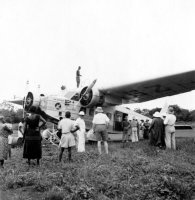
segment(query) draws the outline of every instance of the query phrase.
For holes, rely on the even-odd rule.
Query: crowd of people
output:
[[[128,141],[134,142],[138,142],[140,140],[144,139],[148,139],[149,137],[149,128],[150,126],[149,119],[146,119],[145,123],[144,120],[141,120],[139,124],[138,119],[134,116],[133,115],[132,120],[128,120],[128,116],[125,116],[124,120],[122,124],[123,131],[122,140],[123,145],[121,146],[125,147],[125,143],[130,142]]]
[[[150,124],[148,118],[144,123],[144,120],[138,121],[137,117],[132,117],[132,120],[129,120],[127,115],[122,124],[123,129],[122,142],[124,148],[126,142],[137,142],[142,139],[149,139],[149,145],[156,146],[163,149],[167,148],[176,150],[175,137],[175,127],[174,127],[176,120],[174,113],[173,107],[168,107],[168,113],[162,115],[158,112],[154,112],[152,121]],[[18,129],[18,137],[22,138],[23,144],[23,158],[27,159],[27,163],[30,165],[32,159],[36,159],[38,165],[40,164],[40,160],[42,157],[42,138],[47,139],[51,136],[51,132],[48,131],[46,127],[46,121],[38,114],[36,114],[36,107],[32,106],[29,111],[31,113],[19,124]],[[85,152],[86,128],[84,118],[85,113],[82,111],[79,112],[79,116],[75,121],[71,120],[71,114],[68,110],[65,114],[65,118],[61,118],[58,124],[59,148],[59,162],[61,162],[63,154],[65,149],[67,149],[68,155],[68,160],[72,162],[72,148],[76,146],[78,152]],[[99,154],[103,153],[102,152],[101,143],[103,141],[104,148],[107,155],[108,153],[108,135],[109,119],[101,107],[96,107],[95,114],[92,123],[92,130],[96,138],[97,142],[97,146]],[[0,116],[0,166],[3,168],[4,162],[10,154],[10,147],[9,136],[13,133],[12,129],[5,121],[3,116]],[[45,131],[39,131],[44,127]]]
[[[150,144],[161,148],[174,149],[174,150],[176,149],[175,138],[175,127],[176,117],[174,114],[173,106],[168,108],[168,113],[162,114],[162,116],[159,112],[155,112],[153,116],[154,117],[150,126],[149,130],[149,134]]]
[[[160,148],[163,149],[176,149],[175,138],[175,127],[176,117],[174,113],[173,107],[169,107],[167,113],[161,114],[160,112],[156,112],[153,114],[153,118],[151,124],[147,118],[145,122],[142,119],[139,124],[138,120],[134,117],[133,116],[132,120],[128,121],[128,117],[126,116],[123,122],[123,138],[122,136],[123,148],[125,143],[126,142],[130,141],[135,142],[137,142],[142,139],[149,139],[149,143],[151,146],[155,146]]]

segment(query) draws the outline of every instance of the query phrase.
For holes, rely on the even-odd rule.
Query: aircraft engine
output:
[[[86,94],[86,91],[88,87],[87,86],[83,88],[80,93],[80,103],[82,106],[83,107],[88,107],[99,106],[103,105],[104,101],[104,96],[99,92],[100,91],[94,88],[90,89]]]
[[[24,100],[24,105],[23,105],[26,111],[28,111],[31,106],[34,106],[39,107],[40,103],[40,96],[35,96],[32,92],[28,92],[28,93],[25,99]]]

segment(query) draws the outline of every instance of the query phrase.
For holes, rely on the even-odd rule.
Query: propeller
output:
[[[79,102],[89,93],[94,86],[97,81],[97,79],[95,79],[87,88],[83,94],[81,94],[81,96],[79,100]]]

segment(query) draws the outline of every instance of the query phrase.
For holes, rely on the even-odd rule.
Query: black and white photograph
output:
[[[195,200],[195,1],[191,0],[52,0],[0,0],[0,67],[1,71],[0,90],[0,200],[80,200],[84,199],[93,200]]]

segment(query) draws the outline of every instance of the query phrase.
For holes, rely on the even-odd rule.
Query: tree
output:
[[[177,121],[191,121],[190,115],[190,111],[187,109],[180,108],[178,105],[171,105],[174,109],[174,114],[176,115]]]
[[[134,111],[140,114],[142,113],[141,109],[139,108],[135,108]]]
[[[191,121],[195,121],[195,110],[193,110],[190,112],[189,119]]]
[[[0,115],[4,116],[6,122],[9,123],[18,123],[22,120],[23,114],[23,109],[13,110],[15,109],[9,109],[11,110],[7,109],[0,109]]]
[[[150,117],[149,111],[151,110],[144,108],[142,111],[142,115],[149,117]]]
[[[177,121],[185,121],[183,122],[191,121],[195,121],[195,110],[191,111],[191,112],[187,109],[180,108],[178,105],[169,105],[172,106],[174,110],[174,114],[176,115]],[[160,112],[161,110],[161,108],[154,108],[150,110],[149,109],[145,109],[141,110],[140,108],[135,108],[134,111],[148,117],[152,118],[154,113],[157,111]]]

